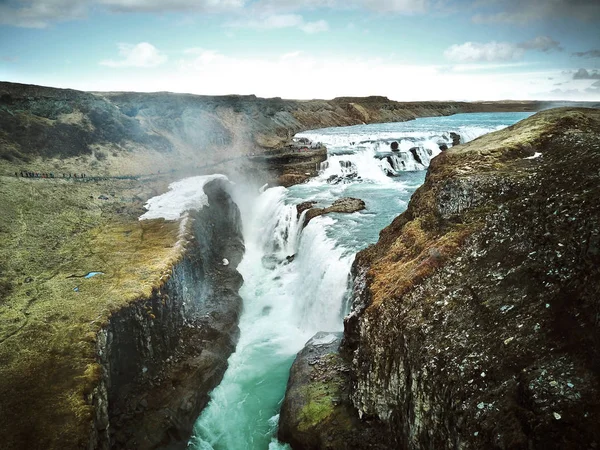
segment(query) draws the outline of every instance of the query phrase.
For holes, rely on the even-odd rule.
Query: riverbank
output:
[[[421,117],[433,117],[465,112],[508,111],[535,111],[557,105],[549,102],[396,102],[383,97],[352,98],[346,97],[329,100],[296,101],[277,98],[264,99],[253,96],[204,96],[163,93],[94,93],[2,82],[0,86],[0,156],[3,172],[9,174],[26,170],[57,173],[83,173],[101,176],[136,175],[189,171],[244,156],[258,155],[275,150],[284,150],[296,133],[309,129],[360,124],[405,121]],[[215,170],[221,171],[221,166],[215,166]]]

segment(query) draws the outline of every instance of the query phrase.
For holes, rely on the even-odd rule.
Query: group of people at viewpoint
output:
[[[60,178],[51,172],[47,173],[43,172],[42,173],[38,172],[28,171],[23,171],[19,172],[15,172],[15,177],[36,178]],[[78,173],[62,173],[62,178],[86,178],[87,175],[84,173],[76,174]]]

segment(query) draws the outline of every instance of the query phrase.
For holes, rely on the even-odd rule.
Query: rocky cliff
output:
[[[196,419],[209,400],[208,394],[220,381],[227,367],[227,359],[235,349],[239,331],[237,325],[243,302],[237,293],[243,281],[236,269],[243,256],[244,248],[239,210],[228,195],[226,184],[216,179],[204,187],[210,205],[192,213],[191,236],[182,260],[174,266],[165,284],[154,290],[151,297],[122,309],[110,317],[108,326],[99,332],[98,349],[103,372],[103,385],[99,391],[107,395],[96,398],[98,418],[95,429],[110,433],[99,440],[99,448],[153,449],[158,448],[186,448]],[[223,258],[230,263],[223,266]]]
[[[380,233],[379,243],[358,254],[353,269],[355,284],[353,311],[346,319],[342,352],[350,365],[351,405],[368,430],[379,429],[376,440],[387,448],[422,449],[580,449],[600,446],[600,388],[599,379],[600,333],[598,320],[600,285],[600,145],[600,111],[587,109],[559,109],[540,113],[516,125],[445,152],[433,160],[424,185],[414,195],[406,212]],[[369,448],[370,443],[351,440],[332,448]],[[296,442],[295,450],[314,447],[309,441]],[[292,440],[302,435],[292,425]],[[314,397],[306,395],[302,401],[309,405]]]
[[[3,300],[0,321],[0,396],[0,433],[4,449],[126,448],[130,449],[185,448],[198,414],[208,401],[208,393],[219,383],[237,341],[241,298],[236,294],[243,280],[236,269],[244,253],[239,210],[228,194],[228,183],[215,179],[203,187],[210,205],[191,214],[186,226],[163,220],[138,221],[139,210],[123,211],[124,201],[92,200],[84,193],[77,218],[68,206],[55,207],[55,198],[77,202],[70,185],[64,181],[45,185],[16,179],[7,181],[36,197],[41,195],[51,209],[29,211],[27,201],[17,195],[14,204],[6,203],[5,213],[25,221],[35,237],[41,233],[46,241],[31,241],[26,231],[11,230],[24,236],[3,240],[8,229],[2,225],[2,255],[11,254],[14,260],[6,265],[13,290]],[[104,271],[91,278],[83,278],[91,267]],[[81,186],[74,191],[94,192],[99,186]],[[149,188],[142,183],[135,182],[131,192]]]

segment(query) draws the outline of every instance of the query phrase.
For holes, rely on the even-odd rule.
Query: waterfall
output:
[[[421,119],[411,123],[381,124],[385,129],[377,133],[373,133],[373,126],[357,126],[340,129],[331,128],[302,133],[298,135],[309,140],[321,142],[328,147],[328,160],[320,165],[320,178],[334,184],[351,182],[355,180],[379,183],[385,183],[387,177],[402,176],[402,172],[428,169],[431,159],[441,153],[441,148],[452,148],[454,136],[458,135],[461,143],[466,143],[482,135],[502,128],[507,125],[455,125],[451,127],[443,124],[432,127],[429,121]],[[416,122],[422,123],[421,127],[415,127]]]
[[[286,203],[287,189],[280,187],[266,190],[254,200],[243,217],[246,253],[238,269],[246,281],[240,292],[244,302],[244,311],[240,320],[240,338],[235,353],[229,358],[229,367],[221,383],[211,394],[211,401],[196,423],[195,434],[190,443],[190,449],[238,449],[278,447],[274,437],[277,425],[278,412],[287,380],[288,372],[295,355],[313,334],[322,330],[333,331],[342,329],[342,311],[353,256],[336,245],[335,241],[327,237],[326,228],[333,220],[326,217],[315,218],[303,229],[303,217],[298,218],[295,205]]]

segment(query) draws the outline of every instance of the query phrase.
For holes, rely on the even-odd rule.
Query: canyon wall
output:
[[[549,107],[551,103],[537,102],[499,102],[477,103],[455,102],[396,102],[383,97],[347,97],[324,100],[299,101],[276,98],[265,99],[252,96],[206,96],[166,93],[92,93],[2,82],[0,86],[0,159],[21,170],[50,171],[48,164],[52,162],[52,171],[71,171],[98,174],[135,174],[187,170],[238,160],[270,150],[280,149],[298,132],[309,129],[370,123],[405,121],[420,117],[448,115],[463,112],[498,111],[533,111]],[[302,168],[298,175],[315,166],[298,161]],[[287,161],[270,161],[269,166],[285,165]]]
[[[243,281],[236,269],[244,253],[240,213],[227,192],[227,183],[216,179],[204,187],[210,205],[191,213],[191,235],[182,260],[175,265],[166,282],[153,291],[151,298],[142,300],[123,308],[109,318],[108,326],[101,330],[98,337],[98,353],[102,368],[102,382],[95,394],[96,417],[92,438],[101,449],[114,448],[148,449],[159,448],[186,448],[195,421],[209,399],[208,394],[220,381],[227,367],[227,359],[235,349],[239,331],[237,325],[242,306],[238,291]],[[224,258],[230,262],[223,265]]]
[[[538,114],[511,127],[446,151],[433,160],[423,186],[414,194],[407,210],[382,231],[378,243],[357,254],[353,269],[355,284],[352,313],[345,319],[344,339],[340,351],[349,367],[349,401],[340,405],[330,403],[323,415],[330,418],[338,408],[351,408],[368,434],[376,434],[374,440],[338,439],[334,425],[321,429],[305,421],[300,427],[291,423],[281,424],[295,450],[306,448],[495,449],[571,449],[594,448],[600,444],[599,324],[600,264],[600,146],[600,111],[587,109],[557,109]],[[317,403],[323,394],[312,389],[311,377],[303,382],[305,397],[293,401],[304,406]],[[318,447],[301,436],[312,433],[333,444]]]

